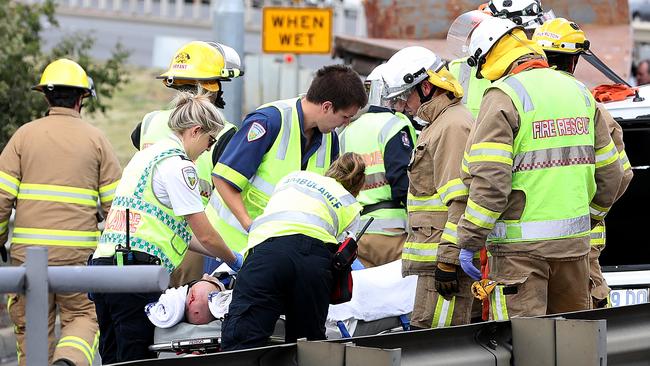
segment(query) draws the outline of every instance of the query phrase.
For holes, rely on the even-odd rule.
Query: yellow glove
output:
[[[482,279],[482,280],[474,282],[471,287],[471,291],[474,297],[480,300],[487,299],[498,283],[494,281],[487,279]]]

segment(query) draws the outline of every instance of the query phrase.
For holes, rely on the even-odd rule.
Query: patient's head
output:
[[[185,312],[186,322],[193,324],[206,324],[216,319],[211,313],[208,304],[208,297],[209,293],[224,290],[219,285],[219,281],[215,278],[204,273],[203,278],[190,286],[186,300]]]

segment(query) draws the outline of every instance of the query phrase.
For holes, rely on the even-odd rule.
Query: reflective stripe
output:
[[[468,195],[470,190],[465,186],[460,178],[459,178],[448,181],[445,185],[438,189],[438,192],[443,203],[447,204],[451,199],[461,196]]]
[[[457,225],[452,223],[452,222],[447,221],[449,222],[446,222],[445,227],[443,231],[442,238],[443,239],[453,244],[457,244],[458,242]]]
[[[424,243],[410,242],[406,241],[404,245],[402,252],[402,258],[406,260],[416,261],[423,262],[429,262],[437,260],[437,249],[440,243]]]
[[[631,165],[624,149],[623,151],[619,152],[619,158],[623,167],[624,170],[631,169]]]
[[[513,77],[508,77],[503,81],[509,86],[510,86],[518,97],[522,106],[524,112],[529,112],[533,110],[534,106],[531,98],[526,89],[520,81]]]
[[[574,80],[576,84],[581,91],[585,99],[585,103],[587,107],[591,107],[590,95],[589,92],[585,86],[585,85],[576,80]],[[572,43],[562,43],[564,44],[568,44],[570,45]]]
[[[27,228],[16,227],[13,232],[12,242],[20,244],[52,245],[57,246],[88,247],[95,247],[100,235],[100,231],[82,231]]]
[[[93,349],[86,341],[79,337],[73,336],[65,336],[60,339],[56,347],[58,348],[63,347],[72,347],[77,349],[81,351],[87,359],[89,361],[89,365],[92,365],[94,358],[95,353]]]
[[[237,186],[241,190],[243,190],[249,182],[249,179],[242,175],[242,174],[226,165],[221,163],[217,163],[213,171],[213,175],[217,176],[226,180]]]
[[[9,193],[13,196],[16,196],[20,185],[20,181],[19,180],[4,172],[0,171],[0,190],[3,190]]]
[[[497,285],[494,289],[491,295],[490,303],[492,310],[492,320],[507,320],[509,319],[505,295],[503,293],[503,286]]]
[[[263,192],[268,196],[271,196],[276,186],[268,182],[262,178],[258,175],[254,175],[250,181],[250,184],[257,189]]]
[[[455,301],[456,296],[452,296],[452,301],[447,300],[442,296],[438,294],[436,304],[433,316],[431,327],[434,328],[446,327],[451,326],[453,316]]]
[[[465,157],[469,163],[484,162],[497,162],[512,165],[513,150],[511,145],[491,142],[484,142],[471,145],[470,152]]]
[[[5,221],[1,222],[0,223],[0,234],[4,234],[7,230],[8,224],[8,220]],[[0,245],[2,245],[1,243]]]
[[[275,193],[281,192],[287,190],[296,190],[322,203],[327,208],[329,213],[333,220],[333,227],[337,229],[337,233],[339,227],[338,216],[336,212],[325,196],[322,194],[305,186],[297,184],[288,184],[284,185],[275,191]]]
[[[262,215],[254,220],[250,228],[251,232],[261,225],[271,222],[280,221],[313,225],[324,229],[330,234],[335,237],[337,237],[337,231],[332,226],[332,225],[319,216],[311,213],[291,211],[280,211],[282,212],[277,212],[266,215]]]
[[[465,212],[465,218],[469,221],[478,226],[488,229],[492,229],[500,215],[501,214],[482,207],[470,199],[468,201]]]
[[[384,146],[389,138],[393,136],[390,135],[391,130],[393,129],[395,125],[400,124],[402,123],[400,118],[396,116],[393,116],[392,118],[388,120],[382,128],[379,134],[379,144],[380,146]]]
[[[590,213],[591,217],[597,220],[602,220],[607,214],[609,210],[608,208],[605,208],[598,205],[592,202],[591,204],[590,202]]]
[[[374,218],[373,222],[372,222],[368,228],[369,232],[385,231],[387,229],[406,229],[407,225],[407,220],[399,218],[384,219],[378,218]],[[362,227],[366,224],[368,220],[362,220],[360,226]],[[390,235],[395,235],[400,233],[390,232],[386,233]]]
[[[493,231],[488,235],[488,240],[493,239],[518,239],[529,240],[550,239],[560,237],[564,237],[589,232],[591,228],[589,215],[585,215],[579,217],[566,219],[542,221],[515,223],[511,223],[502,221],[498,221],[494,227]]]
[[[461,62],[459,69],[459,80],[458,80],[462,87],[464,92],[461,101],[463,105],[467,104],[467,100],[469,92],[469,86],[471,75],[471,67],[465,62]]]
[[[114,182],[105,186],[99,188],[99,194],[101,203],[102,202],[111,202],[114,197],[115,192],[116,188],[120,181],[121,180],[118,180]]]
[[[277,102],[272,105],[275,107],[281,112],[282,118],[282,134],[279,147],[276,156],[277,159],[281,160],[285,160],[289,144],[290,137],[291,131],[292,119],[293,107],[285,103]]]
[[[35,200],[78,204],[90,206],[97,206],[98,192],[93,190],[66,186],[39,184],[35,184],[21,183],[17,197],[24,200]]]
[[[130,197],[117,196],[113,201],[112,206],[132,209],[146,213],[155,217],[162,223],[164,224],[178,236],[188,245],[192,237],[191,233],[188,230],[186,220],[178,220],[165,212],[160,208],[141,199]]]
[[[210,203],[215,210],[219,218],[221,218],[224,222],[244,235],[248,235],[248,231],[244,230],[240,223],[232,213],[226,206],[224,202],[220,198],[217,194],[213,194],[210,199]]]
[[[568,166],[586,164],[594,164],[595,160],[595,155],[593,146],[584,146],[579,146],[559,147],[525,152],[518,154],[514,157],[512,170],[513,172],[526,171],[548,168],[559,166]]]
[[[415,196],[408,192],[407,199],[407,212],[430,211],[447,211],[447,208],[442,201],[439,196],[439,194],[435,194],[432,196]]]
[[[594,227],[591,231],[590,236],[590,244],[593,245],[605,245],[606,243],[606,232],[604,224],[602,225],[598,225]]]
[[[596,168],[599,168],[608,165],[612,163],[618,159],[618,151],[617,151],[614,143],[610,139],[610,143],[606,146],[600,149],[596,150],[595,155],[596,153]]]
[[[170,274],[174,269],[175,268],[168,256],[155,244],[137,237],[130,236],[130,245],[133,249],[147,253],[160,259],[162,265]],[[109,246],[112,251],[110,255],[114,254],[115,243],[120,243],[122,244],[126,242],[126,235],[122,233],[104,233],[101,237],[101,241],[98,245],[98,247],[105,246]]]
[[[379,173],[367,174],[365,177],[365,182],[363,188],[363,190],[367,190],[381,187],[389,184],[387,180],[386,176],[384,172],[377,172]]]
[[[327,136],[323,133],[321,140],[321,144],[319,148],[316,153],[317,155],[316,167],[319,168],[324,168],[325,166],[327,151]]]

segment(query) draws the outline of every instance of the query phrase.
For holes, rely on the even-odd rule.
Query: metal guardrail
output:
[[[0,293],[24,293],[26,300],[26,365],[48,365],[48,292],[93,292],[104,293],[127,292],[160,292],[166,289],[169,283],[169,276],[166,270],[160,266],[127,266],[123,267],[105,266],[96,267],[78,266],[66,266],[48,267],[47,249],[42,247],[29,247],[27,251],[27,257],[24,267],[6,267],[0,268]]]
[[[329,344],[354,343],[357,347],[351,351],[356,354],[366,348],[389,350],[401,349],[399,364],[407,366],[452,365],[482,366],[486,365],[509,366],[514,359],[512,322],[508,321],[492,322],[494,321],[463,326],[343,339],[323,342]],[[544,317],[549,318],[561,317],[569,320],[605,320],[607,332],[606,347],[608,365],[648,365],[650,355],[650,303],[623,307],[561,314]],[[133,362],[128,365],[157,366],[169,366],[173,365],[194,366],[210,364],[231,366],[272,365],[302,365],[300,351],[301,343],[257,348],[243,351],[227,352],[181,359],[162,359]],[[309,365],[336,365],[341,363],[332,363],[330,358],[322,357],[322,363]],[[330,348],[329,355],[334,356],[337,348]],[[381,363],[366,362],[365,364],[386,365]],[[359,364],[350,362],[345,365]],[[576,356],[581,351],[576,349]]]

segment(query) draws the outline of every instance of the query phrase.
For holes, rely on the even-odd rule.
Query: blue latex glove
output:
[[[235,251],[233,251],[233,255],[234,254],[236,259],[235,262],[231,263],[228,263],[228,265],[233,271],[238,272],[241,268],[243,264],[244,259],[243,255]]]
[[[464,272],[474,280],[481,280],[481,273],[479,269],[475,267],[473,263],[474,253],[476,253],[472,251],[467,249],[461,249],[459,256],[460,265]]]
[[[365,269],[365,266],[360,262],[358,258],[356,259],[355,259],[351,265],[351,269],[354,270],[358,270]]]

